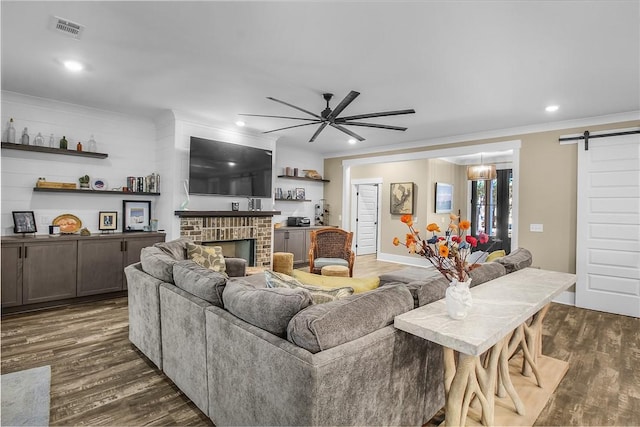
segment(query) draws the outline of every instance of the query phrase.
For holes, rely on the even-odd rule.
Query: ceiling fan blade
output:
[[[313,142],[326,126],[327,126],[328,122],[325,121],[320,125],[309,141],[309,142]]]
[[[388,116],[408,114],[412,114],[416,111],[412,109],[407,109],[405,110],[400,110],[383,112],[373,113],[362,114],[358,115],[343,117],[339,118],[343,121],[348,120],[353,120],[366,118],[370,118]]]
[[[276,118],[291,119],[309,121],[318,121],[317,119],[303,118],[296,117],[282,116],[270,115],[250,114],[246,114],[240,113],[237,115],[246,116],[257,117]]]
[[[360,122],[353,122],[349,121],[344,123],[341,119],[336,119],[335,123],[342,125],[369,127],[401,131],[405,131],[408,129],[405,127],[394,126],[388,125],[379,124]]]
[[[363,141],[366,139],[362,137],[349,130],[338,124],[334,123],[329,123],[329,125],[341,131],[358,140],[359,141]]]
[[[314,121],[314,122],[291,126],[280,128],[268,131],[263,132],[263,134],[270,133],[282,130],[290,129],[299,127],[311,125],[315,124],[322,123],[321,121]]]
[[[328,118],[329,120],[334,119],[361,93],[352,90],[334,109],[329,115]]]
[[[298,110],[300,111],[308,114],[319,119],[322,119],[322,117],[316,114],[296,106],[288,103],[284,101],[282,101],[272,97],[267,97],[267,99],[274,101]]]

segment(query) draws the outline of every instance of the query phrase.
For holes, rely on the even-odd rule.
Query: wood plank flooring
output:
[[[1,322],[1,357],[0,370],[2,374],[44,365],[52,365],[50,424],[55,425],[212,425],[211,421],[192,404],[162,372],[156,369],[128,340],[128,318],[126,297],[35,312],[5,316]],[[581,425],[640,426],[640,319],[603,313],[557,304],[553,304],[546,317],[544,325],[543,353],[570,363],[569,371],[538,419],[535,425]],[[353,276],[360,277],[382,274],[405,266],[377,261],[374,256],[360,256],[356,262]],[[442,419],[441,413],[427,425],[437,425]]]

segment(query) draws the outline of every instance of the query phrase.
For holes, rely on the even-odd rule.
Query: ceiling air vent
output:
[[[61,33],[76,39],[80,39],[81,36],[84,29],[83,25],[73,22],[69,20],[58,17],[52,17],[52,26],[54,30]]]

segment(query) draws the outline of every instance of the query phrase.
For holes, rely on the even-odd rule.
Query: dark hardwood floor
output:
[[[1,323],[1,357],[0,370],[2,374],[50,364],[52,369],[50,424],[55,425],[212,425],[211,421],[203,414],[158,370],[128,341],[127,298],[113,299],[3,317]],[[544,324],[543,353],[569,362],[569,371],[537,421],[536,425],[564,426],[575,425],[640,426],[640,320],[552,303]],[[357,258],[354,276],[375,276],[404,266],[376,261],[372,255]]]

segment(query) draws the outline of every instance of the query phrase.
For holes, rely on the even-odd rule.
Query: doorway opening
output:
[[[471,235],[477,235],[484,232],[490,237],[487,243],[478,245],[479,250],[487,251],[504,250],[508,254],[511,248],[511,243],[513,223],[512,203],[513,199],[513,173],[512,169],[497,170],[497,179],[490,180],[472,181],[471,190]]]

